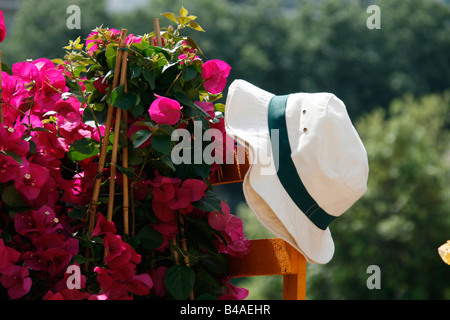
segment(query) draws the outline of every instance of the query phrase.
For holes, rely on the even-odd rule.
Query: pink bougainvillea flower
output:
[[[156,269],[151,269],[151,276],[153,280],[154,286],[154,291],[156,296],[160,298],[165,297],[166,295],[166,288],[164,282],[165,276],[168,269],[168,267],[166,266],[161,266]]]
[[[89,54],[91,54],[98,49],[98,45],[104,42],[100,37],[98,32],[96,31],[92,31],[88,36],[86,39],[86,47],[88,51]]]
[[[142,37],[136,36],[133,34],[129,34],[126,39],[125,42],[126,45],[129,45],[133,43],[141,43],[142,39]]]
[[[17,190],[22,195],[27,199],[30,200],[36,199],[39,195],[42,189],[46,183],[49,177],[49,170],[46,168],[37,164],[30,163],[25,159],[20,167],[19,166],[17,177],[15,180],[15,186]]]
[[[38,69],[39,73],[35,82],[35,96],[34,94],[35,105],[34,112],[39,115],[41,115],[48,111],[53,111],[54,105],[61,97],[63,93],[68,91],[68,87],[66,85],[66,80],[63,71],[56,68],[53,62],[45,58],[40,58],[32,62]]]
[[[135,187],[134,194],[137,200],[142,201],[146,198],[152,188],[152,184],[151,180],[147,180],[141,179],[135,183]]]
[[[4,117],[12,122],[16,119],[20,112],[16,109],[20,109],[23,101],[25,99],[28,97],[28,92],[25,88],[25,85],[23,79],[19,77],[14,75],[10,75],[6,72],[2,72],[1,75],[2,79],[3,99]]]
[[[111,269],[118,268],[130,262],[136,264],[141,261],[141,256],[135,252],[135,250],[128,244],[122,241],[120,235],[106,234],[103,241],[106,249],[107,254],[105,260]]]
[[[222,243],[222,239],[218,239],[215,246],[218,248],[219,252],[238,257],[242,257],[249,253],[251,244],[243,232],[243,227],[242,220],[231,214],[228,205],[222,200],[222,213],[218,212],[210,212],[208,215],[208,223],[213,229],[221,232],[226,241],[226,244]]]
[[[167,177],[159,175],[154,178],[152,183],[153,185],[153,191],[154,199],[161,202],[168,202],[175,197],[177,188],[182,181],[180,178],[174,177]]]
[[[229,223],[231,218],[230,210],[229,206],[226,203],[222,201],[221,204],[222,212],[210,212],[208,215],[208,222],[211,227],[215,230],[220,231],[225,231]]]
[[[131,300],[133,296],[130,296],[128,292],[126,283],[123,281],[117,281],[112,274],[111,276],[110,270],[101,267],[97,267],[93,270],[97,273],[97,280],[101,288],[100,294],[96,295],[91,295],[89,299],[92,300]]]
[[[201,199],[205,196],[205,191],[206,193],[207,186],[204,181],[197,179],[188,179],[184,181],[183,181],[181,185],[181,187],[188,191],[188,193],[190,196],[191,202],[199,201]]]
[[[14,179],[16,178],[19,167],[20,167],[16,160],[9,156],[6,156],[2,154],[0,154],[0,183],[4,183]]]
[[[72,180],[63,180],[61,187],[63,191],[62,201],[71,202],[82,205],[85,205],[89,203],[91,199],[92,193],[93,184],[91,182],[94,178],[97,173],[97,164],[90,157],[85,164],[81,163],[82,167],[84,170],[75,175]]]
[[[14,263],[17,262],[20,256],[20,252],[16,251],[16,250],[5,245],[3,239],[0,238],[0,273],[12,273],[14,270]]]
[[[165,45],[165,40],[163,36],[160,36],[161,44],[163,48]],[[153,42],[154,46],[158,46],[157,40],[156,36],[153,40]]]
[[[63,294],[59,292],[54,293],[50,290],[43,296],[43,300],[65,300]]]
[[[68,266],[72,257],[70,253],[63,249],[59,248],[48,248],[42,255],[43,261],[46,266],[49,273],[51,277],[64,273]]]
[[[202,101],[196,101],[195,104],[205,111],[213,120],[215,117],[215,110],[214,105],[212,102]]]
[[[78,128],[82,122],[82,118],[80,112],[80,105],[79,100],[72,96],[64,100],[60,100],[55,104],[54,108],[57,113],[56,118],[57,119],[56,124],[59,129],[63,129],[64,131],[71,132]]]
[[[175,196],[169,201],[167,203],[170,209],[174,210],[186,208],[191,204],[191,199],[190,194],[186,191],[189,189],[178,187],[180,188],[176,188]]]
[[[14,214],[14,225],[16,230],[18,234],[31,238],[36,238],[43,235],[55,232],[61,228],[56,217],[53,209],[47,206],[43,206],[37,210],[26,211],[21,213]]]
[[[175,100],[165,97],[154,94],[157,98],[151,103],[149,110],[149,114],[152,120],[153,120],[158,124],[164,124],[173,125],[177,123],[181,116],[181,106],[179,102]]]
[[[31,289],[32,281],[29,277],[29,271],[27,267],[21,266],[14,266],[14,270],[10,273],[4,273],[0,278],[0,282],[3,286],[3,287],[7,289],[8,295],[13,299],[17,299],[22,297],[28,293]]]
[[[46,266],[42,258],[42,254],[40,253],[30,251],[26,251],[21,255],[21,259],[27,267],[35,271],[46,270]]]
[[[94,87],[101,93],[104,94],[108,93],[107,92],[107,90],[109,86],[107,80],[104,78],[106,77],[99,77],[98,79],[93,82]]]
[[[31,134],[36,145],[36,152],[42,154],[46,159],[50,159],[52,160],[57,159],[61,159],[66,155],[66,150],[61,142],[61,138],[57,136],[58,131],[55,125],[51,123],[46,123],[41,126],[46,130],[38,131],[33,131]]]
[[[185,53],[182,54],[178,56],[178,60],[180,60],[180,65],[182,65],[186,63],[190,63],[191,61],[200,60],[201,60],[198,56],[192,53],[188,52],[188,50],[186,50],[187,54]]]
[[[19,156],[24,156],[28,152],[29,148],[29,143],[23,139],[24,132],[25,134],[26,127],[20,124],[21,123],[17,123],[13,126],[9,126],[4,124],[0,125],[0,151],[7,151],[12,152]]]
[[[179,233],[177,220],[173,219],[173,220],[166,222],[162,222],[155,224],[153,224],[154,229],[163,235],[164,238],[172,239],[173,238]]]
[[[223,91],[226,85],[227,79],[230,73],[231,67],[225,62],[217,59],[213,59],[206,62],[202,65],[202,69],[201,74],[202,78],[205,80],[203,84],[206,91],[207,91],[213,94],[217,94]]]
[[[6,29],[3,15],[3,11],[0,10],[0,42],[4,41],[4,40],[6,36]]]
[[[152,201],[156,204],[153,205],[155,214],[162,217],[161,221],[170,221],[173,216],[171,210],[177,210],[184,209],[182,213],[187,213],[193,210],[191,203],[200,200],[205,194],[207,187],[203,181],[196,179],[188,179],[182,182],[180,178],[173,177],[175,178],[160,176],[158,175],[153,181],[153,193],[154,197]],[[161,210],[163,212],[157,212]]]
[[[175,214],[174,210],[170,209],[166,203],[161,201],[156,200],[158,199],[153,199],[152,202],[152,209],[155,214],[158,218],[160,220],[164,222],[168,222],[174,220],[175,218]]]
[[[224,118],[220,118],[220,120],[216,122],[210,124],[210,130],[217,130],[221,132],[221,135],[214,135],[214,143],[219,145],[217,146],[222,146],[222,148],[214,148],[212,156],[217,160],[214,164],[220,163],[218,164],[226,163],[226,159],[230,159],[230,157],[234,157],[235,144],[235,140],[226,133],[225,124]]]
[[[39,76],[39,71],[36,65],[30,62],[26,61],[22,62],[13,63],[12,70],[13,75],[17,76],[24,80],[27,84],[33,81],[37,81]]]
[[[231,283],[230,281],[231,277],[227,277],[222,280],[225,286],[224,291],[225,289],[225,291],[223,295],[219,297],[219,300],[243,300],[247,298],[249,293],[249,290],[244,288],[238,287]]]
[[[151,292],[150,291],[153,286],[153,282],[150,276],[150,275],[144,273],[142,274],[133,276],[131,280],[127,282],[127,287],[128,291],[134,294],[139,295],[147,295]]]
[[[91,56],[95,50],[96,51],[100,46],[107,44],[103,36],[99,35],[98,31],[92,31],[88,36],[86,42],[86,47],[88,51],[88,52]],[[115,29],[111,28],[113,29],[109,29],[104,33],[109,36],[109,40],[117,40],[121,33],[119,30]]]
[[[97,220],[96,225],[92,233],[92,237],[107,234],[116,234],[116,229],[114,223],[111,221],[107,221],[107,220],[100,212],[97,216]]]

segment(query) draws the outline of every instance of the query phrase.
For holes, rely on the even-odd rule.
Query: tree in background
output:
[[[418,95],[441,92],[450,87],[450,78],[443,75],[450,74],[450,61],[446,53],[450,51],[450,7],[437,1],[421,0],[387,1],[383,0],[370,1],[380,7],[381,29],[368,29],[366,23],[371,14],[367,12],[368,3],[360,1],[341,1],[326,0],[322,1],[303,1],[297,8],[292,16],[289,35],[286,44],[291,71],[283,74],[292,76],[290,84],[284,83],[289,91],[327,91],[336,93],[345,103],[353,119],[379,106],[387,107],[392,99],[409,92]]]
[[[3,44],[3,52],[2,61],[10,65],[16,62],[28,59],[36,59],[44,57],[51,59],[64,57],[65,52],[63,47],[67,45],[70,39],[76,39],[80,36],[84,40],[96,26],[105,25],[109,23],[105,10],[105,4],[104,0],[95,1],[83,0],[22,0],[19,9],[15,18],[14,26]],[[67,26],[67,20],[72,14],[67,12],[67,8],[72,5],[77,5],[80,9],[80,29],[69,29]]]
[[[159,15],[183,6],[198,17],[199,22],[207,32],[195,34],[196,40],[205,54],[226,61],[232,66],[230,80],[242,78],[269,91],[279,94],[302,91],[307,92],[327,91],[334,93],[344,101],[353,120],[379,106],[386,107],[392,99],[409,92],[419,95],[441,92],[450,87],[450,62],[448,55],[450,48],[450,6],[437,0],[370,1],[348,0],[298,0],[247,0],[243,1],[221,0],[210,1],[200,0],[151,0],[146,7],[131,12],[106,15],[105,1],[69,0],[22,0],[13,29],[3,44],[3,61],[9,64],[29,58],[48,57],[60,57],[65,53],[61,48],[67,45],[68,39],[85,38],[94,27],[102,24],[116,29],[127,28],[131,33],[142,34],[153,30],[153,18],[160,17],[161,26],[166,27],[172,22]],[[65,23],[69,16],[66,12],[68,5],[78,5],[81,10],[81,29],[69,30]],[[371,14],[366,11],[371,2],[381,8],[381,29],[368,30],[366,23]]]

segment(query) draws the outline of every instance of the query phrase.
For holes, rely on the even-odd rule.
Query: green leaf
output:
[[[25,202],[21,199],[20,195],[16,189],[14,185],[10,185],[3,190],[1,200],[7,205],[11,207],[23,207]]]
[[[214,103],[214,107],[216,111],[225,112],[225,106],[226,108],[225,104],[220,103],[216,103],[215,105]]]
[[[197,49],[199,54],[204,55],[202,56],[206,56],[204,54],[196,42],[192,37],[187,36],[186,39],[186,40],[193,49]]]
[[[178,17],[177,19],[179,24],[184,25],[188,24],[188,23],[193,21],[193,19],[189,17]]]
[[[204,32],[206,31],[196,22],[192,21],[188,24],[188,28],[189,27],[197,31]]]
[[[192,205],[197,208],[208,212],[221,212],[222,214],[222,206],[221,201],[217,196],[215,193],[210,190],[206,190],[206,197],[204,197],[200,200],[196,202],[193,202]]]
[[[135,172],[135,168],[131,167],[131,168],[121,166],[116,164],[116,168],[122,173],[129,177],[130,179],[134,179],[136,175]]]
[[[207,251],[201,254],[200,259],[201,260],[205,257],[202,255],[207,253],[208,252],[212,254],[217,254],[218,250],[213,241],[217,239],[216,238],[213,231],[210,226],[208,222],[204,220],[187,219],[188,227],[186,231],[189,236],[189,242],[196,246]]]
[[[192,80],[197,76],[198,72],[194,65],[190,65],[192,66],[184,67],[183,68],[183,78],[185,82]]]
[[[227,261],[223,254],[218,254],[204,253],[201,258],[201,263],[211,272],[218,274],[223,274],[227,272]]]
[[[186,17],[188,13],[188,12],[182,5],[182,7],[179,12],[181,16],[182,17]]]
[[[77,207],[72,209],[68,212],[68,216],[72,219],[77,220],[84,220],[85,218],[85,209],[84,211],[81,207]]]
[[[124,85],[120,85],[114,89],[111,95],[111,104],[116,107],[123,110],[129,110],[135,106],[139,101],[139,97],[136,95],[132,93],[125,93],[125,89]]]
[[[140,66],[136,65],[130,65],[129,68],[129,73],[130,79],[133,79],[139,77],[141,73],[142,68]]]
[[[45,132],[52,133],[52,131],[48,129],[41,127],[36,127],[32,128],[32,131]]]
[[[145,129],[144,129],[136,132],[133,136],[133,144],[134,148],[138,148],[139,147],[147,141],[152,135],[152,131]]]
[[[154,149],[160,152],[165,155],[170,155],[172,148],[172,144],[171,137],[167,135],[163,134],[164,135],[156,135],[152,137],[152,139],[151,144]]]
[[[73,262],[80,264],[83,264],[89,261],[90,260],[82,255],[77,255],[73,257]]]
[[[94,140],[85,138],[82,138],[82,139],[75,141],[70,148],[68,154],[69,158],[73,161],[81,161],[89,158],[99,153],[99,149],[97,147],[97,143],[99,143]]]
[[[148,69],[143,69],[142,72],[143,75],[145,80],[148,82],[152,90],[153,90],[156,88],[155,77],[153,71]]]
[[[170,156],[163,156],[160,160],[161,163],[166,165],[168,167],[173,171],[177,170],[176,169],[172,161]]]
[[[176,165],[176,175],[181,178],[184,179],[203,177],[208,178],[210,174],[210,171],[211,165],[205,163],[197,164],[196,164],[192,162],[191,164],[186,164],[182,163],[178,165]]]
[[[6,64],[2,62],[1,65],[1,70],[4,72],[9,73],[7,74],[12,75],[12,69]]]
[[[145,153],[142,150],[134,148],[132,148],[128,151],[129,155],[128,153],[129,160],[128,158],[129,164],[131,166],[140,165],[144,161],[144,157]]]
[[[104,125],[106,122],[108,112],[108,108],[103,105],[104,107],[99,110],[95,110],[101,105],[97,104],[92,108],[89,106],[86,107],[83,112],[82,117],[83,122],[88,125],[92,127],[96,127],[96,120],[99,126]]]
[[[168,292],[177,300],[183,300],[188,298],[194,287],[195,281],[195,275],[194,271],[190,268],[186,266],[182,265],[174,265],[167,270],[164,280],[164,283]]]
[[[6,156],[10,156],[20,165],[22,165],[22,158],[15,153],[11,151],[8,151],[2,150],[1,149],[0,154],[2,154]]]
[[[207,112],[197,105],[183,92],[179,91],[175,91],[174,94],[175,99],[179,101],[182,104],[186,106],[194,109],[194,111],[193,112],[197,114],[199,113],[203,115],[203,116],[207,118],[211,118],[211,117]]]
[[[175,14],[170,12],[165,12],[167,13],[162,13],[161,15],[176,23],[177,23],[176,16]]]
[[[152,226],[148,225],[145,225],[139,232],[136,236],[139,240],[143,247],[148,250],[152,250],[156,249],[161,246],[164,241],[162,234],[155,230]]]
[[[108,65],[108,66],[110,69],[114,69],[116,60],[118,44],[116,43],[111,43],[107,46],[105,54]]]

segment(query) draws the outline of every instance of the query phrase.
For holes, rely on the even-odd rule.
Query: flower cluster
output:
[[[125,48],[119,48],[121,33],[117,29],[97,28],[87,38],[84,45],[80,39],[70,41],[64,58],[51,61],[45,58],[15,63],[1,74],[3,95],[3,122],[0,126],[0,294],[13,299],[132,299],[136,296],[161,299],[186,299],[193,296],[214,299],[244,299],[249,291],[231,284],[227,275],[226,255],[241,257],[249,252],[250,242],[244,235],[241,220],[230,213],[229,207],[212,192],[211,181],[218,164],[201,161],[178,163],[172,162],[171,153],[177,147],[171,136],[178,128],[187,131],[192,143],[197,143],[194,130],[218,129],[219,135],[213,138],[221,143],[226,140],[223,115],[223,104],[219,103],[231,69],[229,65],[218,59],[203,61],[201,50],[192,38],[180,36],[180,30],[186,27],[203,31],[183,7],[178,18],[175,14],[163,14],[178,25],[161,30],[161,46],[157,45],[154,32],[139,37],[131,34],[125,38]],[[119,51],[125,49],[127,53],[127,85],[113,86],[114,69]],[[109,107],[126,112],[126,118],[112,117],[120,123],[121,137],[116,146],[107,123]],[[71,267],[84,271],[76,288],[68,287]],[[101,181],[95,215],[90,216],[95,183]],[[214,150],[222,160],[234,149],[234,143]],[[131,231],[125,229],[125,214],[131,213]],[[107,218],[106,212],[111,201],[115,204],[112,216]],[[99,165],[102,149],[106,150],[104,168]],[[130,202],[125,203],[124,187],[130,192]],[[113,163],[113,149],[118,149],[118,161]],[[5,33],[0,22],[0,42]],[[199,148],[205,149],[207,143],[200,141]],[[108,190],[113,191],[113,198],[109,197]]]

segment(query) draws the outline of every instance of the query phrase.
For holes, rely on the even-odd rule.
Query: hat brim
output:
[[[225,125],[228,135],[236,139],[239,143],[247,146],[250,154],[250,167],[244,178],[243,187],[244,195],[249,207],[263,226],[273,233],[292,245],[311,263],[325,264],[330,261],[334,253],[334,243],[329,228],[322,230],[316,227],[295,204],[284,189],[277,175],[274,163],[268,124],[268,108],[270,100],[274,95],[243,80],[235,80],[229,88],[226,104],[225,117]]]

